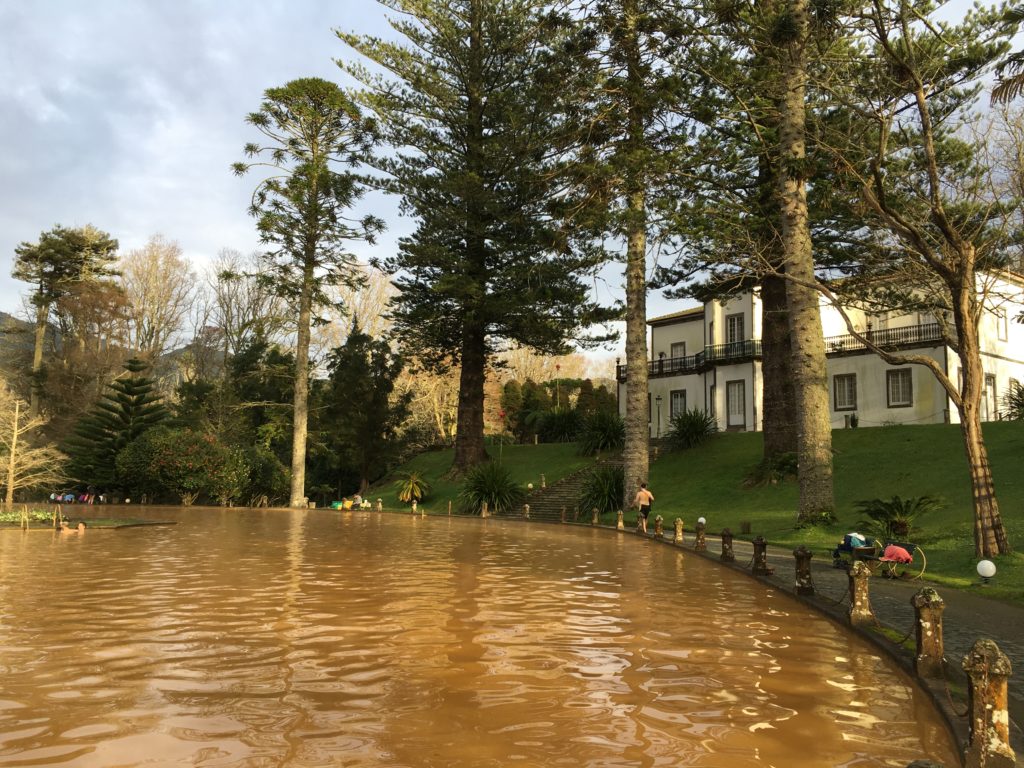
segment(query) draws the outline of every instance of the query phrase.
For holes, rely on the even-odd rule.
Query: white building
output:
[[[762,429],[761,304],[757,291],[650,319],[649,412],[652,438],[667,434],[672,417],[683,410],[697,408],[713,414],[721,430],[756,431]],[[850,334],[840,313],[822,300],[822,321],[827,357],[832,427],[845,427],[854,415],[861,426],[958,422],[957,411],[931,371],[920,365],[890,365],[865,347],[863,343]],[[1024,277],[1000,277],[994,290],[987,288],[980,332],[985,381],[982,420],[998,419],[1001,400],[1010,388],[1024,383],[1024,325],[1013,321],[1024,309]],[[847,311],[857,331],[870,333],[873,343],[892,353],[908,351],[933,357],[952,380],[958,381],[959,363],[956,353],[943,342],[935,316],[922,314],[870,313],[852,308]],[[625,410],[625,365],[617,365],[620,412]]]

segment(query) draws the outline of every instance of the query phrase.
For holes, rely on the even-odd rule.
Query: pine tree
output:
[[[115,481],[115,463],[117,455],[122,449],[149,429],[164,421],[170,415],[155,390],[155,382],[142,374],[148,367],[144,361],[133,358],[125,363],[126,375],[109,384],[105,393],[89,414],[81,419],[66,444],[65,451],[70,458],[68,474],[82,483],[108,489]]]
[[[41,234],[37,243],[22,242],[15,250],[16,258],[12,274],[16,279],[25,281],[33,285],[31,301],[36,310],[36,324],[32,371],[33,381],[30,403],[30,416],[35,417],[40,411],[40,394],[43,372],[43,351],[46,332],[52,308],[61,299],[84,283],[104,281],[114,275],[113,267],[118,246],[117,240],[90,225],[78,229],[59,226]]]
[[[462,0],[441,4],[424,0],[382,0],[382,4],[401,15],[390,23],[407,41],[403,44],[338,32],[344,42],[387,74],[379,75],[354,62],[341,65],[366,86],[358,99],[377,116],[387,140],[400,154],[380,159],[392,191],[402,196],[404,209],[417,218],[416,232],[399,242],[399,253],[385,265],[398,274],[394,314],[397,332],[418,357],[437,366],[461,365],[454,473],[459,473],[487,458],[483,437],[485,373],[496,349],[509,342],[552,354],[565,353],[568,341],[584,327],[609,315],[596,309],[580,276],[595,264],[590,255],[574,249],[559,225],[564,216],[558,161],[567,144],[560,99],[574,62],[557,55],[566,21],[546,14],[541,0]]]
[[[355,288],[362,284],[362,272],[357,269],[355,256],[346,250],[352,241],[372,241],[383,223],[369,216],[354,224],[345,216],[364,191],[362,180],[351,170],[337,170],[338,165],[348,169],[365,161],[375,138],[372,124],[364,119],[356,106],[337,85],[317,78],[304,78],[267,91],[259,111],[250,114],[246,120],[267,138],[267,145],[247,144],[245,154],[254,161],[233,164],[234,173],[241,175],[258,165],[270,167],[274,174],[257,184],[249,211],[256,219],[262,242],[271,247],[272,274],[263,286],[294,302],[297,307],[290,506],[305,506],[305,464],[308,421],[310,327],[317,309],[330,303],[323,286],[342,285]]]

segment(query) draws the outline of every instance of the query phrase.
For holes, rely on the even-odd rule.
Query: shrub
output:
[[[1018,383],[1010,385],[1008,392],[1004,395],[1002,405],[1003,410],[1002,414],[1005,419],[1012,420],[1024,420],[1024,386]]]
[[[484,502],[486,502],[490,511],[497,513],[509,511],[519,506],[525,498],[525,492],[513,479],[509,471],[502,465],[492,462],[484,462],[468,472],[459,495],[459,503],[460,511],[465,514],[479,514]]]
[[[708,412],[694,408],[678,414],[672,417],[667,437],[668,442],[673,449],[688,449],[701,444],[717,432],[717,424],[714,418]]]
[[[624,471],[622,467],[600,466],[590,471],[585,477],[578,504],[579,510],[585,514],[596,507],[601,514],[617,511],[622,508],[624,493]]]
[[[913,528],[913,523],[918,517],[941,508],[942,504],[939,499],[926,495],[904,499],[896,495],[890,500],[876,499],[857,501],[856,506],[868,518],[857,524],[871,530],[881,538],[892,539],[907,539]]]
[[[581,426],[581,420],[576,411],[564,409],[553,409],[542,413],[537,423],[537,431],[540,441],[547,443],[571,442],[577,439]]]
[[[744,487],[753,487],[769,485],[776,485],[789,479],[796,479],[798,472],[798,455],[794,452],[787,452],[778,455],[765,458],[745,476],[744,481]]]
[[[401,474],[399,478],[395,483],[395,487],[398,493],[398,499],[404,503],[410,503],[414,500],[421,502],[426,498],[430,491],[430,485],[426,480],[420,471],[409,471]]]
[[[584,421],[580,437],[579,452],[583,455],[594,455],[602,451],[622,450],[625,440],[625,431],[624,422],[617,412],[610,412],[604,411],[592,413]]]

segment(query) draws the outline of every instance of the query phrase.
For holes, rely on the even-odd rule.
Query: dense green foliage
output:
[[[622,449],[625,439],[625,431],[624,422],[616,411],[597,411],[586,417],[580,430],[579,448],[582,455],[596,455],[602,452],[617,451]]]
[[[696,408],[684,411],[672,417],[666,439],[671,447],[678,450],[683,450],[695,447],[711,438],[717,431],[717,424],[715,418],[707,412]]]
[[[120,451],[147,431],[168,418],[169,414],[155,390],[155,382],[142,374],[149,366],[137,359],[131,359],[125,364],[126,376],[114,380],[91,412],[80,421],[66,444],[65,450],[70,458],[68,470],[70,475],[84,485],[90,485],[101,489],[113,487],[115,481],[115,460]]]
[[[524,500],[526,496],[525,490],[513,477],[508,468],[494,461],[489,461],[476,466],[466,474],[459,496],[459,510],[465,514],[480,514],[485,503],[490,513],[499,514],[516,509]]]
[[[579,511],[586,515],[596,508],[602,515],[614,512],[622,508],[622,502],[625,493],[624,480],[624,472],[622,466],[597,466],[586,475],[578,504]]]
[[[424,477],[422,472],[416,471],[401,472],[398,479],[394,483],[397,493],[397,497],[401,502],[410,503],[415,500],[419,503],[426,499],[430,491],[431,487],[429,483]]]
[[[893,539],[906,540],[914,531],[914,523],[919,517],[934,512],[942,506],[940,500],[928,495],[905,498],[895,495],[888,499],[877,498],[855,502],[859,512],[867,517],[858,524],[880,539]]]

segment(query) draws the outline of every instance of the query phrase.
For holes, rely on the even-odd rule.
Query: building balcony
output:
[[[706,346],[702,351],[694,355],[682,357],[664,357],[648,361],[648,377],[655,378],[701,373],[715,366],[762,358],[762,343],[760,339],[749,339],[739,342]],[[875,345],[887,350],[893,350],[939,346],[944,343],[939,323],[933,323],[880,330],[869,330],[865,334]],[[828,337],[824,338],[826,354],[830,357],[864,353],[868,351],[864,343],[851,334]],[[616,366],[616,377],[619,382],[626,382],[626,366],[621,364]]]
[[[761,341],[757,339],[749,339],[744,341],[707,346],[700,352],[691,356],[667,358],[663,357],[648,362],[648,377],[653,378],[691,374],[705,371],[714,365],[741,362],[761,357]],[[617,365],[616,374],[618,381],[622,382],[626,381],[626,365]]]
[[[944,341],[939,323],[918,325],[878,330],[868,330],[864,334],[874,345],[886,350],[907,349],[917,347],[930,347],[942,345]],[[838,356],[861,353],[867,350],[866,344],[851,334],[828,337],[824,338],[826,354],[830,356]]]

